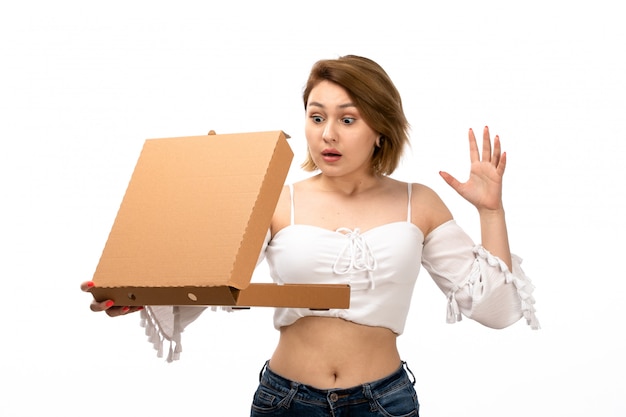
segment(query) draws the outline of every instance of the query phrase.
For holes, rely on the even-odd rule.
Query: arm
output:
[[[163,357],[165,344],[169,344],[169,350],[166,361],[171,362],[179,359],[182,350],[181,335],[185,328],[197,319],[207,307],[201,306],[141,306],[137,307],[115,306],[113,300],[107,300],[100,302],[92,300],[89,308],[95,312],[104,312],[111,317],[126,315],[133,312],[141,311],[141,326],[145,328],[146,335],[156,351],[158,357]],[[264,259],[265,251],[271,237],[269,229],[257,262],[257,266]],[[81,291],[88,292],[95,285],[92,281],[81,282]],[[228,307],[221,307],[227,311],[234,311]],[[217,311],[217,307],[212,307],[213,311]]]
[[[475,245],[471,238],[458,226],[454,220],[450,220],[429,233],[424,242],[422,257],[422,263],[432,278],[448,299],[447,312],[447,322],[452,323],[460,321],[462,314],[486,326],[499,329],[509,326],[524,317],[532,329],[539,329],[539,324],[535,314],[533,293],[534,287],[521,268],[522,259],[512,254],[512,268],[508,267],[500,258],[493,255],[481,245]]]
[[[141,326],[145,328],[145,333],[149,341],[157,352],[157,357],[163,357],[164,345],[169,342],[169,349],[167,361],[171,362],[178,359],[182,350],[181,341],[181,334],[187,325],[196,320],[205,309],[205,307],[185,306],[114,306],[114,300],[107,300],[100,302],[92,300],[90,305],[90,309],[95,312],[105,312],[108,316],[113,317],[123,316],[140,310]],[[87,292],[94,287],[93,281],[87,281],[80,284],[82,291]]]
[[[502,180],[506,165],[506,153],[501,152],[500,140],[498,136],[494,137],[493,150],[491,143],[488,127],[485,127],[483,132],[482,159],[481,157],[473,130],[468,131],[471,167],[468,182],[462,183],[447,172],[439,172],[443,179],[464,198],[477,208],[480,217],[482,246],[505,263],[511,271],[512,263],[502,198]]]
[[[491,212],[480,212],[481,236],[483,247],[502,260],[511,271],[512,268],[512,260],[509,246],[508,235],[505,218],[504,209]]]
[[[482,159],[473,131],[468,133],[471,166],[469,179],[463,184],[446,172],[439,172],[443,179],[464,198],[477,208],[480,220],[482,244],[473,248],[473,254],[467,253],[472,241],[452,222],[428,236],[424,251],[425,265],[439,286],[448,297],[448,322],[460,321],[460,312],[490,327],[500,328],[508,326],[523,316],[533,329],[539,329],[534,307],[533,286],[520,267],[521,259],[511,254],[502,199],[502,179],[506,165],[506,154],[501,152],[499,136],[494,137],[493,151],[488,128],[486,126],[483,132]]]

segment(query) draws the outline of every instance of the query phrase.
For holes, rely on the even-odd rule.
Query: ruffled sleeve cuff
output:
[[[145,333],[149,341],[157,352],[157,357],[162,358],[164,355],[164,347],[168,348],[167,362],[172,362],[180,359],[180,353],[182,352],[181,335],[185,328],[199,317],[208,307],[182,306],[146,306],[141,312],[141,318],[140,325],[145,328]],[[213,311],[221,311],[232,312],[241,310],[236,308],[213,306],[209,308]]]
[[[179,359],[182,351],[181,335],[185,328],[192,322],[196,320],[207,307],[185,306],[146,306],[141,312],[141,318],[140,325],[145,328],[145,333],[149,341],[157,352],[157,356],[161,359],[164,355],[164,348],[168,346],[167,362],[172,362]],[[271,234],[268,228],[257,262],[257,267],[265,258],[265,251],[271,239]],[[212,306],[211,310],[216,311],[220,310],[228,312],[239,311],[240,309],[225,306],[221,307]]]
[[[473,250],[475,257],[471,270],[466,279],[451,288],[447,295],[447,323],[454,323],[460,321],[462,316],[457,298],[470,298],[471,310],[467,312],[467,316],[490,327],[499,328],[507,327],[523,317],[532,330],[540,329],[540,325],[535,313],[535,300],[533,296],[534,286],[521,267],[522,259],[512,254],[512,273],[502,260],[492,254],[480,245],[476,245]]]
[[[157,356],[161,359],[164,355],[164,347],[168,347],[167,362],[172,362],[179,359],[182,351],[181,335],[187,325],[196,320],[205,309],[204,307],[170,306],[146,306],[141,312],[141,326],[145,328],[145,333],[149,341],[157,352]]]

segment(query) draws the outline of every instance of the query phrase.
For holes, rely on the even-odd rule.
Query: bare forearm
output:
[[[500,258],[508,267],[510,271],[512,268],[512,262],[509,243],[504,208],[496,210],[479,210],[479,214],[481,227],[481,237],[483,247],[496,257]]]

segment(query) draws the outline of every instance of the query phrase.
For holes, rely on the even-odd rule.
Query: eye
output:
[[[313,122],[317,124],[322,123],[324,120],[323,116],[315,115],[310,116],[310,117]]]
[[[349,117],[345,117],[341,119],[340,118],[341,123],[347,125],[353,124],[356,120],[355,118]]]

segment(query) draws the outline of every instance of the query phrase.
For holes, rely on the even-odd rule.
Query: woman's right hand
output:
[[[90,305],[90,309],[95,312],[99,312],[103,311],[111,317],[114,317],[142,310],[144,306],[114,306],[114,300],[107,300],[100,302],[93,300]],[[90,289],[94,287],[94,283],[91,281],[86,281],[80,284],[81,290],[85,292],[90,292]]]

